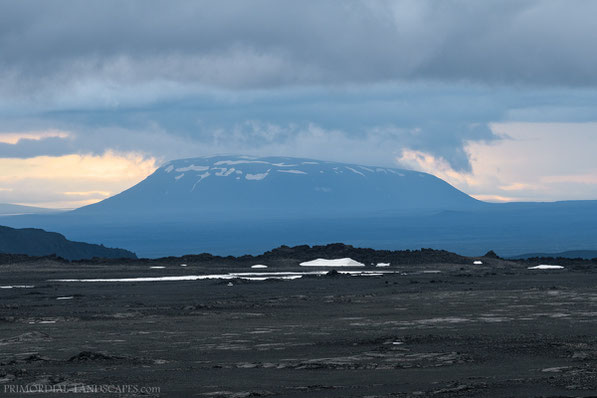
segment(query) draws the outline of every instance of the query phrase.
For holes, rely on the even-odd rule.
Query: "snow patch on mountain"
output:
[[[393,174],[399,175],[399,176],[403,177],[406,175],[402,173],[395,170],[389,169],[388,168],[388,172],[392,173]],[[425,175],[420,175],[423,176]]]
[[[215,162],[214,165],[218,166],[223,165],[228,165],[249,164],[271,164],[270,162],[257,160],[246,160],[242,159],[244,160],[223,160]]]
[[[178,172],[197,171],[204,171],[209,170],[209,167],[207,166],[191,165],[186,167],[176,168],[177,173]]]
[[[292,170],[277,170],[278,172],[294,174],[303,174],[305,175],[309,173],[303,172],[305,171],[290,169]]]
[[[271,165],[278,167],[294,167],[298,166],[297,164],[293,164],[277,163],[271,163]]]
[[[347,166],[346,167],[347,169],[353,172],[362,176],[365,176],[365,174],[351,167]]]
[[[199,175],[199,179],[196,181],[191,190],[191,191],[195,191],[194,190],[198,183],[199,183],[204,179],[210,176],[210,174],[209,172],[205,172],[205,173]]]
[[[213,168],[210,170],[221,170],[215,173],[216,176],[228,176],[233,173],[235,172],[235,168],[229,168],[231,169],[225,168]]]
[[[249,180],[262,180],[268,176],[271,169],[268,169],[267,172],[263,173],[249,174],[248,172],[245,176],[246,179]]]

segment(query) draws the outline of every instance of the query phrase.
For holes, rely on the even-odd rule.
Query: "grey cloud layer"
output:
[[[597,120],[594,109],[597,98],[597,30],[593,20],[597,12],[597,0],[449,0],[357,1],[335,0],[303,1],[285,0],[167,1],[142,0],[38,1],[0,1],[0,133],[55,129],[67,131],[73,136],[0,145],[0,158],[76,153],[137,152],[163,160],[224,152],[263,155],[291,155],[375,164],[391,165],[404,148],[419,150],[441,158],[458,171],[471,171],[471,163],[464,147],[468,141],[494,141],[499,139],[488,127],[491,122],[519,120],[568,122]]]
[[[14,95],[58,90],[89,80],[115,85],[127,85],[153,81],[178,81],[223,88],[268,88],[285,85],[305,85],[355,84],[411,79],[465,80],[494,83],[546,85],[597,85],[597,53],[592,46],[597,40],[594,18],[597,13],[597,1],[526,0],[474,1],[457,0],[435,1],[327,1],[307,2],[285,1],[103,1],[25,1],[0,3],[0,91]]]
[[[21,131],[55,129],[72,133],[69,139],[0,145],[0,157],[26,157],[74,152],[102,154],[106,149],[141,152],[164,160],[217,153],[244,153],[260,155],[291,155],[390,165],[404,148],[423,151],[445,159],[455,170],[470,171],[468,155],[463,149],[468,141],[490,141],[498,139],[487,126],[491,122],[520,120],[534,122],[548,121],[569,122],[596,120],[593,105],[597,100],[597,92],[566,89],[515,89],[453,84],[449,85],[412,84],[367,88],[335,90],[313,89],[276,90],[265,93],[250,91],[226,95],[221,93],[197,95],[186,93],[179,98],[159,102],[160,94],[167,97],[163,90],[144,91],[137,94],[145,101],[150,98],[157,102],[134,102],[134,92],[113,94],[112,99],[127,105],[114,107],[94,106],[92,99],[71,99],[67,106],[79,109],[39,113],[29,118],[4,118],[2,125],[4,131]]]
[[[70,154],[77,150],[72,144],[72,140],[54,137],[37,140],[22,139],[15,144],[0,143],[0,158],[26,158],[38,156],[58,156]]]

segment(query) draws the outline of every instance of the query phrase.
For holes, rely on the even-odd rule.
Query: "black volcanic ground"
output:
[[[484,257],[482,265],[473,265],[473,259],[437,251],[397,252],[364,251],[340,245],[324,248],[282,248],[258,258],[219,258],[205,255],[153,260],[70,262],[49,258],[3,257],[0,267],[0,286],[34,285],[28,288],[0,288],[0,390],[31,383],[67,387],[99,385],[125,385],[160,387],[162,393],[97,394],[93,396],[306,397],[578,397],[597,395],[597,270],[595,262],[569,259],[564,270],[534,271],[526,268],[543,260],[524,263]],[[142,277],[260,271],[250,269],[251,264],[266,263],[269,271],[305,270],[297,262],[320,256],[331,257],[347,254],[367,263],[367,270],[377,270],[370,263],[392,261],[388,270],[398,272],[381,276],[354,277],[345,275],[315,276],[286,281],[210,280],[167,282],[102,283],[53,282],[49,279]]]

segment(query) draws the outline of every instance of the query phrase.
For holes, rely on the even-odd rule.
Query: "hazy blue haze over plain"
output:
[[[122,193],[106,200],[71,212],[52,215],[28,215],[2,218],[2,223],[14,227],[33,225],[52,231],[62,231],[69,239],[100,243],[110,247],[124,247],[143,257],[155,257],[206,252],[223,255],[258,254],[280,245],[321,244],[338,242],[380,249],[415,249],[426,247],[449,250],[468,255],[481,255],[492,249],[505,256],[531,252],[553,252],[593,247],[597,229],[597,201],[492,204],[477,201],[432,175],[412,171],[292,158],[218,157],[185,159],[167,163],[142,182]]]

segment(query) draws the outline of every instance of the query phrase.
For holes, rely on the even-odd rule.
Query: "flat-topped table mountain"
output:
[[[436,177],[430,174],[408,170],[281,157],[260,158],[240,156],[216,156],[177,160],[166,163],[143,181],[121,193],[98,203],[80,208],[74,213],[112,217],[150,217],[155,221],[194,217],[228,220],[274,217],[297,217],[331,215],[343,216],[360,214],[365,215],[387,212],[424,211],[446,209],[467,209],[481,203]]]

